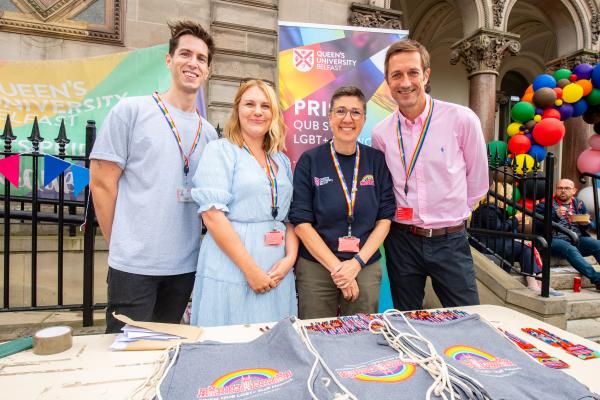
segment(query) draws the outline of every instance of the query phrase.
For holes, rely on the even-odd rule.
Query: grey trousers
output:
[[[359,298],[353,302],[345,300],[341,290],[336,287],[328,270],[318,263],[299,257],[296,266],[296,286],[298,294],[299,312],[299,318],[304,319],[334,317],[338,315],[338,306],[342,315],[351,315],[359,313],[376,313],[378,309],[382,271],[379,261],[369,264],[359,272],[356,279],[359,287]]]

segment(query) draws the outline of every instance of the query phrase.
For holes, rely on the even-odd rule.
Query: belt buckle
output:
[[[433,235],[433,229],[431,228],[425,228],[427,229],[423,229],[423,231],[427,232],[424,236],[428,238],[431,238]]]

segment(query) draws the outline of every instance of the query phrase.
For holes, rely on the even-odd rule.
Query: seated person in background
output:
[[[529,243],[525,243],[521,240],[512,238],[482,235],[473,235],[475,239],[483,243],[483,246],[478,243],[474,243],[474,247],[485,253],[489,253],[489,249],[500,255],[511,264],[517,259],[521,267],[522,272],[535,275],[526,276],[527,285],[529,289],[541,293],[541,281],[535,278],[541,278],[542,266],[541,258],[536,250],[532,256],[532,247]],[[473,212],[470,225],[473,228],[511,232],[516,233],[524,215],[519,211],[512,217],[507,217],[504,201],[496,200],[490,196],[489,203],[482,202],[478,208]],[[492,184],[491,190],[497,190],[498,194],[507,198],[512,198],[512,186],[507,185],[505,194],[504,186]],[[550,288],[550,295],[562,297],[563,293]]]
[[[552,255],[566,259],[571,265],[583,275],[589,278],[592,283],[596,285],[596,290],[600,290],[600,274],[586,261],[584,257],[593,255],[598,262],[600,262],[600,241],[589,236],[585,229],[590,228],[594,228],[594,224],[590,220],[585,206],[583,202],[575,197],[576,191],[573,180],[565,179],[560,179],[556,187],[556,193],[553,198],[552,205],[552,219],[562,226],[576,233],[579,238],[579,242],[576,246],[571,244],[567,236],[559,232],[553,232],[551,247]],[[545,205],[542,203],[537,206],[536,210],[539,214],[544,212]]]

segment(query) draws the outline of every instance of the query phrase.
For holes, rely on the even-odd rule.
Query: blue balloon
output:
[[[587,111],[588,107],[588,105],[584,98],[580,100],[571,104],[573,108],[573,112],[572,117],[578,117],[582,115]]]
[[[600,63],[595,65],[593,69],[591,75],[591,80],[594,88],[596,88],[600,89]]]
[[[536,108],[535,110],[535,114],[538,115],[543,115],[544,111],[544,109],[540,108]]]
[[[547,152],[545,148],[543,146],[536,144],[532,144],[531,148],[530,149],[527,154],[528,154],[538,162],[540,162],[544,160],[546,156]]]
[[[573,73],[576,75],[578,80],[585,79],[590,79],[590,77],[592,73],[593,67],[589,64],[585,63],[577,65],[573,70]]]
[[[556,87],[557,83],[554,77],[548,74],[542,74],[538,76],[533,80],[533,90],[536,91],[541,88],[547,87],[552,89]]]

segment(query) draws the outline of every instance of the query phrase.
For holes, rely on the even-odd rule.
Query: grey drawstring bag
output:
[[[424,399],[427,390],[433,382],[433,378],[419,366],[412,363],[403,363],[399,358],[398,352],[386,345],[380,343],[379,336],[369,332],[346,333],[333,335],[325,333],[309,331],[309,337],[312,343],[330,369],[340,381],[345,386],[359,399]],[[437,399],[441,397],[432,396]]]
[[[475,314],[458,320],[442,322],[410,321],[411,325],[423,336],[431,342],[447,363],[481,383],[494,400],[523,400],[530,399],[559,400],[598,399],[584,385],[560,370],[548,368],[534,361],[481,319],[479,315]],[[401,318],[391,317],[390,320],[395,327],[404,332],[414,333]]]
[[[341,391],[318,364],[309,384],[307,384],[315,358],[309,351],[289,319],[284,319],[262,336],[250,342],[242,343],[229,343],[209,342],[182,344],[177,351],[172,351],[170,355],[171,361],[170,366],[157,389],[157,398],[169,400],[263,399],[267,400],[296,399],[310,399],[309,385],[320,400],[334,399]]]

